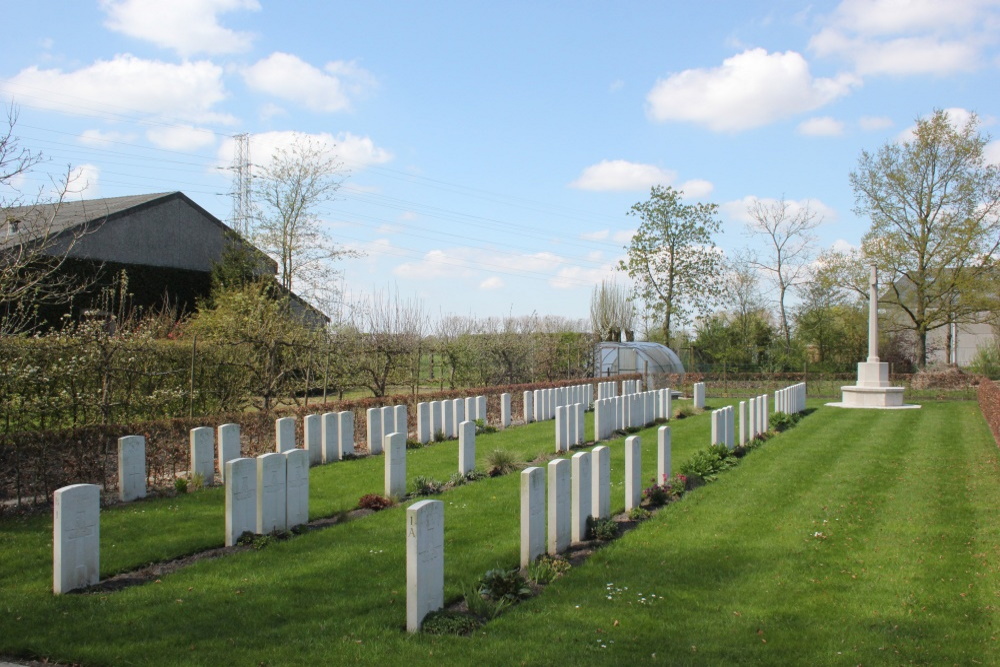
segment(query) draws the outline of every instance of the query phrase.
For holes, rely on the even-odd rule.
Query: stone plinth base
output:
[[[857,387],[862,388],[889,388],[889,364],[885,362],[871,361],[858,363],[858,376]],[[902,404],[902,399],[900,398],[899,404]]]
[[[915,409],[921,407],[917,405],[908,405],[903,403],[903,397],[904,387],[882,387],[842,386],[842,403],[828,403],[829,406],[847,408],[880,409]]]

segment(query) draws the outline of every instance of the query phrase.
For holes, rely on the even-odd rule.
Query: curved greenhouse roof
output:
[[[682,362],[674,351],[662,344],[650,342],[601,342],[596,347],[595,369],[600,376],[612,375],[622,373],[652,373],[681,374],[685,372]]]

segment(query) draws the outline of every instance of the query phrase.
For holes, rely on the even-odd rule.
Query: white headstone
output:
[[[662,426],[658,429],[657,436],[657,476],[656,480],[657,484],[664,484],[669,478],[671,474],[671,431],[669,426]]]
[[[701,409],[705,407],[705,383],[695,383],[693,389],[693,404],[696,409]]]
[[[487,402],[486,396],[478,396],[476,404],[476,420],[482,420],[484,425],[488,423]]]
[[[724,411],[725,425],[725,445],[731,450],[735,448],[735,411],[733,406],[727,406]]]
[[[309,517],[309,478],[310,456],[305,450],[295,449],[283,453],[286,459],[286,529],[290,529],[296,526],[308,523]]]
[[[407,405],[402,404],[394,406],[394,420],[395,430],[403,435],[404,440],[408,439],[408,416]]]
[[[225,546],[234,546],[242,533],[247,531],[254,532],[257,527],[257,461],[252,458],[236,458],[225,463]]]
[[[592,451],[593,472],[592,481],[592,516],[602,519],[610,517],[610,449],[606,446],[597,446]]]
[[[417,433],[418,441],[422,444],[426,444],[431,441],[430,405],[426,402],[421,402],[417,404]]]
[[[126,502],[145,497],[146,493],[145,436],[132,435],[118,438],[118,458],[119,500]]]
[[[571,461],[564,459],[558,459],[549,462],[547,466],[548,486],[548,536],[547,545],[549,554],[554,556],[564,551],[569,547],[571,539]]]
[[[585,404],[581,403],[576,403],[576,444],[582,444],[586,441],[585,434]]]
[[[625,510],[628,511],[640,505],[642,493],[641,448],[641,441],[638,435],[626,438],[625,445]]]
[[[545,553],[546,541],[545,480],[545,469],[538,467],[529,467],[521,472],[521,568],[525,569],[539,556]]]
[[[532,423],[534,420],[534,413],[532,407],[533,403],[532,399],[534,394],[530,391],[523,391],[523,402],[524,420],[525,424]]]
[[[354,446],[354,415],[353,411],[343,411],[338,414],[338,437],[342,459],[344,455],[353,455],[355,451]]]
[[[467,421],[476,421],[476,410],[477,410],[475,397],[466,397],[465,400],[465,416]]]
[[[542,389],[533,390],[533,421],[540,421],[544,420],[544,394]]]
[[[221,424],[217,429],[217,437],[218,463],[221,481],[225,482],[225,464],[230,461],[241,457],[240,430],[239,424],[233,423]]]
[[[267,534],[273,531],[286,531],[286,459],[283,454],[275,453],[269,453],[257,457],[257,507],[256,516],[257,520],[256,533],[261,534]]]
[[[476,424],[471,421],[465,421],[460,424],[459,439],[459,455],[458,470],[463,476],[475,468],[476,448],[475,440]]]
[[[572,455],[572,516],[571,525],[573,542],[580,542],[586,540],[587,530],[587,521],[592,510],[592,502],[591,498],[592,482],[591,452],[580,452]]]
[[[501,396],[501,420],[500,424],[501,428],[506,428],[510,426],[511,422],[511,394],[507,393],[503,393]]]
[[[466,421],[465,412],[465,403],[464,399],[455,399],[452,401],[453,405],[453,432],[456,438],[460,436],[462,422]]]
[[[445,438],[451,439],[457,436],[457,431],[455,430],[454,411],[454,400],[446,400],[442,402],[442,412],[443,430]]]
[[[401,498],[406,495],[406,444],[405,437],[400,432],[386,435],[384,440],[385,448],[385,496]]]
[[[213,429],[209,427],[199,427],[190,430],[190,441],[191,475],[201,475],[204,485],[208,486],[212,484],[214,480],[215,465],[214,460],[214,436]]]
[[[445,429],[444,431],[442,401],[433,401],[430,403],[431,409],[431,437],[432,441],[436,441],[440,438],[444,437]]]
[[[57,489],[54,494],[53,539],[53,593],[63,594],[76,589],[90,586],[99,583],[100,532],[100,487],[90,484],[76,484]]]
[[[320,415],[313,414],[307,415],[303,418],[303,430],[305,449],[308,454],[308,458],[310,465],[319,465],[322,461],[322,438],[321,419]]]
[[[295,417],[284,417],[276,420],[275,424],[276,442],[276,452],[281,453],[296,447],[295,440]]]
[[[747,416],[747,401],[739,401],[739,418],[738,433],[739,445],[742,447],[746,445],[747,441],[747,433],[748,429]]]
[[[321,423],[322,459],[323,463],[328,463],[341,460],[342,456],[339,442],[338,429],[338,414],[333,412],[322,413]]]
[[[558,453],[564,452],[569,450],[569,421],[566,414],[567,408],[563,406],[557,406],[555,412],[555,452]]]
[[[418,632],[424,616],[443,607],[444,597],[444,502],[433,500],[422,500],[411,505],[406,511],[407,531],[406,549],[407,593],[407,631],[413,633]]]
[[[382,449],[383,432],[381,422],[381,408],[370,408],[366,411],[367,423],[367,443],[368,451],[370,455],[381,453]]]
[[[395,424],[395,411],[393,406],[384,406],[379,409],[380,413],[381,433],[380,442],[384,442],[385,436],[389,434],[397,432]]]

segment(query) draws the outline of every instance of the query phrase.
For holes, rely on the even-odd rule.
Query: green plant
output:
[[[475,421],[476,429],[475,427],[476,435],[488,434],[497,433],[497,428],[493,426],[488,424],[482,419],[477,419]]]
[[[993,380],[1000,379],[1000,345],[996,341],[985,344],[980,344],[977,348],[976,352],[968,368],[969,371],[978,375],[983,375]]]
[[[413,481],[415,488],[415,493],[422,496],[439,494],[443,491],[444,483],[429,477],[423,476],[416,476]]]
[[[674,413],[674,417],[677,419],[682,419],[696,415],[699,411],[690,405],[684,405],[677,408]]]
[[[571,565],[567,559],[561,557],[544,555],[529,565],[527,574],[529,580],[537,585],[544,585],[549,583],[556,578],[560,576],[570,569]]]
[[[463,591],[463,597],[468,611],[476,616],[488,620],[492,619],[502,613],[505,609],[513,604],[513,601],[507,598],[503,598],[495,600],[483,594],[481,587],[473,585],[465,587]]]
[[[469,613],[445,610],[439,610],[427,614],[422,621],[421,630],[427,634],[444,635],[466,635],[470,634],[482,625],[481,621]]]
[[[486,455],[486,471],[489,476],[494,477],[505,475],[515,471],[522,467],[522,462],[518,460],[512,452],[504,449],[495,449]]]
[[[195,491],[203,489],[205,485],[205,480],[204,476],[200,473],[194,473],[191,478],[190,487],[191,490]]]
[[[685,488],[686,477],[680,476],[670,479],[664,473],[662,483],[658,484],[655,476],[652,480],[652,485],[643,490],[643,496],[647,501],[650,506],[657,507],[676,499],[682,494]]]
[[[628,518],[633,521],[642,521],[647,519],[653,514],[648,509],[641,507],[635,507],[630,510],[628,514]]]
[[[480,593],[495,601],[503,599],[507,599],[513,602],[530,597],[531,591],[525,579],[517,568],[510,569],[494,568],[486,572],[480,579],[478,583]]]
[[[721,461],[717,454],[707,449],[695,452],[692,457],[680,466],[681,473],[688,477],[697,477],[707,482],[714,481],[718,473],[721,469]]]
[[[769,416],[768,422],[771,430],[780,433],[790,428],[796,424],[798,420],[796,415],[792,415],[782,412],[775,412]]]
[[[438,430],[440,431],[435,432],[433,437],[433,441],[437,443],[444,442],[446,438],[444,431]]]
[[[411,449],[418,449],[423,448],[424,444],[417,440],[409,439],[406,442],[406,449],[410,450]]]
[[[618,536],[618,523],[610,518],[596,519],[592,517],[588,517],[587,524],[587,535],[592,539],[607,541],[614,539]]]
[[[174,488],[177,494],[182,494],[187,493],[188,489],[188,483],[187,478],[179,477],[174,480]]]
[[[468,480],[465,475],[460,472],[454,472],[449,478],[447,485],[453,488],[456,487],[462,486],[467,483]]]
[[[392,506],[396,503],[391,498],[377,494],[366,494],[359,499],[358,506],[363,509],[370,509],[374,511],[379,511]]]
[[[485,478],[489,476],[486,472],[478,468],[474,468],[465,474],[465,479],[468,481],[477,481]]]

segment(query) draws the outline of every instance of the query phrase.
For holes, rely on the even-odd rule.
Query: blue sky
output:
[[[817,248],[856,246],[868,223],[854,214],[848,175],[861,153],[903,136],[915,118],[948,108],[956,119],[975,110],[987,132],[996,131],[1000,4],[997,0],[886,0],[830,2],[426,2],[277,2],[265,0],[83,0],[76,2],[8,3],[0,68],[0,101],[20,106],[18,133],[25,145],[42,151],[50,161],[17,185],[33,192],[71,163],[90,197],[180,190],[225,221],[231,210],[232,134],[251,133],[251,160],[261,163],[296,131],[332,145],[350,170],[338,197],[318,211],[335,240],[366,255],[343,263],[345,291],[354,296],[391,285],[419,299],[430,314],[587,316],[591,287],[612,272],[636,223],[625,213],[657,183],[684,189],[690,201],[717,202],[724,228],[716,243],[728,253],[757,244],[744,230],[747,202],[783,197],[822,214]],[[1000,143],[991,143],[988,156],[1000,163]]]

